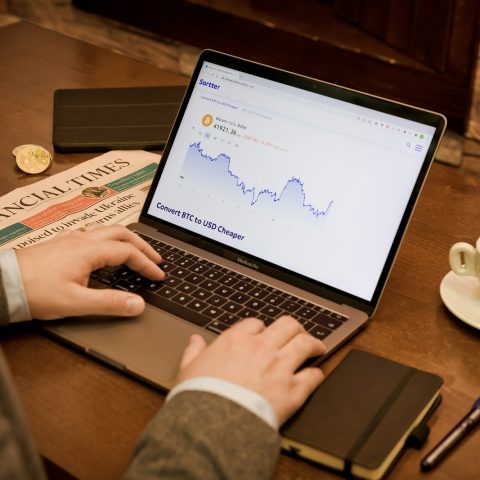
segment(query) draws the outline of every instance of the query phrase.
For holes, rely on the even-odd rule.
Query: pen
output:
[[[480,423],[480,398],[478,398],[473,405],[472,408],[453,428],[421,461],[421,470],[425,472],[434,468],[445,456],[451,450],[471,431]]]

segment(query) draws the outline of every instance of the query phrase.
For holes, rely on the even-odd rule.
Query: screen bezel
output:
[[[139,221],[157,229],[158,231],[243,265],[253,264],[256,268],[252,271],[258,271],[340,304],[346,304],[363,311],[371,316],[376,308],[387,280],[419,195],[433,160],[436,150],[446,126],[446,118],[440,114],[311,78],[212,50],[204,50],[199,57],[164,150],[162,158],[143,206]],[[154,193],[162,174],[194,87],[197,82],[203,62],[211,63],[261,77],[315,93],[427,125],[436,129],[398,228],[371,300],[366,300],[309,278],[236,249],[147,213]]]

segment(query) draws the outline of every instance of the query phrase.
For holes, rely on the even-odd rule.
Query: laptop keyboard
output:
[[[90,277],[107,287],[139,293],[149,303],[217,334],[225,330],[242,318],[251,317],[259,318],[268,326],[281,315],[288,314],[297,319],[312,336],[322,340],[346,321],[348,317],[290,294],[162,242],[140,234],[162,257],[163,261],[161,267],[167,275],[164,281],[152,281],[131,270],[127,266],[109,267],[93,272]]]

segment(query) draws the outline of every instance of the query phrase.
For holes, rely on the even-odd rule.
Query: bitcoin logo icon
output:
[[[203,126],[207,127],[211,125],[213,121],[213,119],[212,115],[208,114],[205,114],[202,118],[202,122]]]

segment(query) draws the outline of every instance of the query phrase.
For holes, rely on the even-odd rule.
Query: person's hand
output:
[[[112,289],[95,289],[87,288],[90,272],[103,267],[125,264],[130,268],[153,280],[162,280],[166,276],[157,265],[162,260],[160,255],[146,242],[133,232],[119,225],[88,229],[84,231],[74,231],[63,234],[37,245],[16,251],[17,257],[30,311],[33,318],[46,320],[62,318],[66,316],[75,316],[99,314],[121,316],[130,316],[140,314],[145,308],[144,300],[137,294]]]
[[[309,367],[296,371],[308,357],[322,355],[325,351],[324,344],[307,333],[296,319],[283,315],[267,328],[260,320],[249,318],[241,321],[220,335],[207,347],[203,338],[197,334],[192,336],[182,358],[176,383],[195,377],[213,376],[242,386],[263,396],[272,406],[278,417],[280,424],[284,423],[304,402],[323,379],[323,372],[315,367]]]

